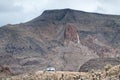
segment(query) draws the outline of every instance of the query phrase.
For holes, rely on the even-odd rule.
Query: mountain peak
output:
[[[75,11],[75,10],[68,8],[64,9],[60,9],[50,10],[45,10],[43,13],[49,12],[53,12],[60,11],[58,12],[63,11],[68,11],[66,12],[71,11]]]
[[[75,10],[67,8],[66,9],[62,9],[50,10],[46,10],[38,17],[31,21],[40,21],[38,20],[43,21],[60,21],[64,19],[68,21],[72,19],[70,18],[74,19],[73,15],[74,17],[76,12],[81,12],[76,10]],[[69,18],[71,19],[68,19]]]
[[[89,13],[70,9],[59,9],[57,10],[47,10],[42,13],[42,15],[26,23],[19,24],[13,25],[6,25],[5,27],[1,27],[0,30],[0,65],[9,65],[14,73],[14,71],[15,71],[19,73],[25,72],[26,74],[26,71],[35,69],[36,70],[41,70],[45,69],[48,65],[52,65],[53,66],[58,70],[62,70],[78,71],[78,67],[82,65],[89,60],[94,58],[96,60],[89,61],[95,64],[89,67],[91,68],[98,63],[101,63],[96,66],[97,68],[102,63],[108,59],[103,60],[103,58],[112,58],[116,58],[115,60],[113,59],[112,59],[112,63],[117,62],[117,60],[116,59],[120,60],[120,20],[120,16],[116,16],[96,14]],[[111,60],[108,60],[107,63],[111,63]],[[87,64],[81,69],[83,69],[83,71]],[[120,61],[119,62],[116,64],[120,64]],[[101,59],[97,59],[95,58],[100,58]],[[96,62],[94,61],[99,60]]]

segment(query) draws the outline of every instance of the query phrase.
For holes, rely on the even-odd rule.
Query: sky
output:
[[[107,14],[120,15],[120,0],[0,0],[0,26],[2,26],[8,24],[14,24],[23,23],[29,21],[34,18],[40,15],[41,15],[44,10],[57,9],[62,9],[69,8],[77,10],[81,10],[82,11],[98,13]]]

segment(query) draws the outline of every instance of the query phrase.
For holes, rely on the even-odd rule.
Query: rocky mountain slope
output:
[[[0,28],[0,64],[2,65],[9,66],[14,73],[22,73],[27,71],[38,70],[42,70],[49,66],[53,66],[54,67],[58,70],[78,71],[80,66],[89,60],[95,58],[118,58],[119,60],[120,54],[120,24],[120,16],[116,15],[107,15],[94,13],[90,13],[69,9],[63,9],[59,10],[48,10],[44,11],[41,15],[34,19],[28,22],[14,25],[9,24],[4,26]]]
[[[120,64],[120,60],[115,58],[94,58],[96,59],[91,59],[81,66],[79,71],[82,72],[87,72],[92,70],[92,69],[96,70],[101,69],[103,69],[104,66],[109,65],[116,65]]]

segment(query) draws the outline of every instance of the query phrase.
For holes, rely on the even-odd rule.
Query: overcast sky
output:
[[[7,24],[14,24],[28,21],[40,15],[44,10],[53,9],[58,9],[69,8],[79,10],[90,12],[94,12],[108,14],[113,14],[120,15],[120,0],[0,0],[0,26]]]

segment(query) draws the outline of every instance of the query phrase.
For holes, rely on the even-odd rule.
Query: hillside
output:
[[[114,66],[107,65],[101,70],[92,70],[88,72],[78,72],[62,71],[54,71],[56,72],[52,71],[53,72],[49,71],[41,71],[33,72],[28,74],[24,74],[10,77],[11,76],[5,77],[0,78],[0,79],[4,79],[17,80],[119,80],[120,78],[120,65]]]
[[[81,65],[82,65],[86,62],[91,59],[98,58],[118,58],[119,60],[120,54],[120,16],[116,15],[108,15],[93,13],[91,13],[80,11],[69,9],[63,9],[59,10],[48,10],[44,11],[41,15],[34,19],[28,22],[14,25],[11,24],[0,27],[0,65],[7,66],[11,69],[12,72],[17,74],[20,73],[28,72],[33,70],[37,71],[38,70],[42,70],[49,66],[53,66],[54,67],[58,70],[78,71]]]
[[[80,68],[79,71],[82,72],[87,72],[92,70],[92,69],[96,70],[101,69],[105,66],[108,65],[116,65],[120,64],[120,60],[115,58],[93,58],[95,59],[91,59],[83,64]]]

